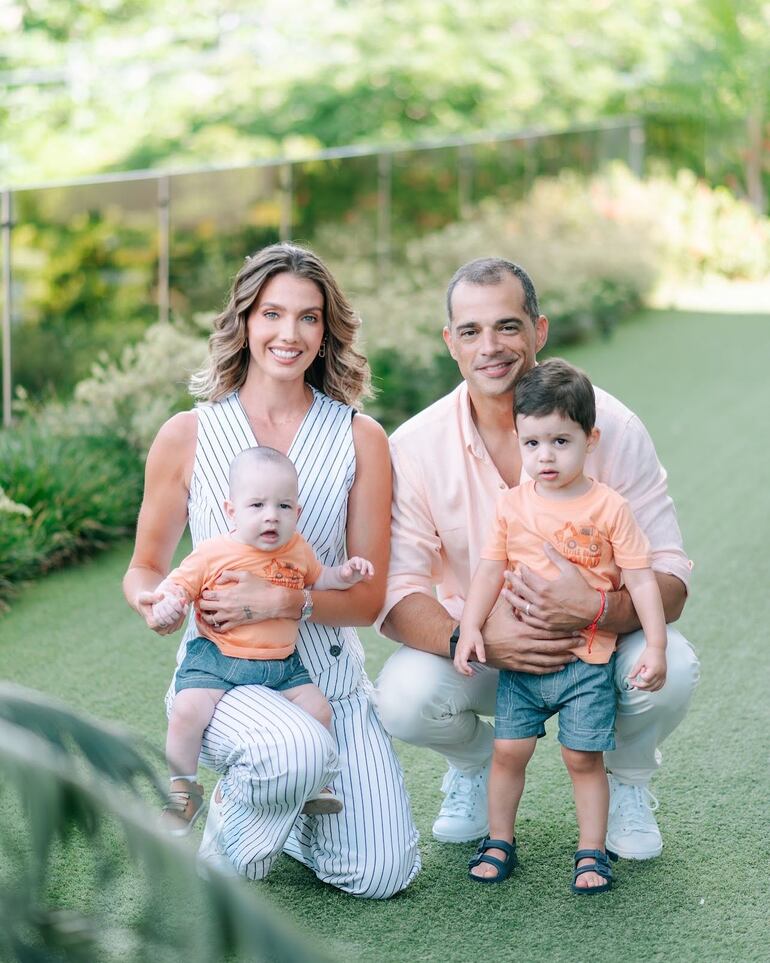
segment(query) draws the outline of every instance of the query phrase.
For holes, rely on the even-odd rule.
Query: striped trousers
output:
[[[220,701],[204,737],[201,764],[223,774],[221,783],[224,850],[239,874],[251,879],[263,879],[283,850],[309,867],[319,879],[355,896],[385,899],[405,888],[419,871],[418,834],[412,819],[399,761],[371,703],[368,681],[346,696],[331,701],[337,746],[323,726],[279,694],[262,686],[241,686],[230,690]],[[342,813],[328,816],[299,816],[305,799],[327,784],[345,801]]]

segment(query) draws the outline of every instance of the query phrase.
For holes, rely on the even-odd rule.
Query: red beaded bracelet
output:
[[[593,621],[587,626],[588,638],[587,637],[588,649],[589,655],[591,652],[592,645],[599,621],[605,613],[607,601],[605,591],[601,589],[597,589],[600,595],[600,605],[599,610]]]

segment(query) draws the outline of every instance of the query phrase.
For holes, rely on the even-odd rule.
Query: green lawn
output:
[[[576,838],[569,785],[553,738],[544,739],[533,761],[519,821],[521,864],[510,884],[482,888],[465,880],[465,864],[472,847],[439,845],[430,838],[430,824],[439,804],[440,760],[427,752],[398,744],[422,842],[423,872],[405,894],[383,903],[357,901],[327,888],[286,857],[267,881],[252,887],[311,934],[320,947],[341,961],[592,960],[766,960],[770,954],[768,832],[768,711],[770,595],[766,585],[770,475],[769,391],[770,317],[657,312],[624,326],[611,340],[567,352],[599,384],[625,400],[647,423],[666,467],[694,568],[692,596],[680,625],[701,654],[704,676],[688,718],[665,746],[665,763],[653,785],[662,802],[659,817],[666,841],[663,857],[648,863],[620,862],[616,888],[608,896],[582,900],[569,894],[570,860]],[[144,631],[122,601],[119,580],[130,550],[125,545],[85,565],[53,575],[25,591],[0,623],[0,675],[53,693],[101,717],[120,720],[161,746],[164,730],[162,698],[173,663],[175,643]],[[85,859],[73,858],[71,866],[57,866],[55,888],[67,902],[94,897]],[[368,668],[374,675],[393,646],[367,631]],[[128,917],[134,912],[137,885],[128,877],[111,909]]]

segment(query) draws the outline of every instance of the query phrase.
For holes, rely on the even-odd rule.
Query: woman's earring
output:
[[[320,347],[318,351],[318,357],[323,358],[325,357],[326,353],[327,339],[324,337],[321,343]]]
[[[242,350],[246,350],[248,347],[248,339],[246,338],[245,337],[242,346]]]

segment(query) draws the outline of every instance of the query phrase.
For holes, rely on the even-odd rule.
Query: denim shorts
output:
[[[614,731],[617,699],[613,679],[615,654],[608,663],[600,665],[589,664],[579,660],[554,673],[539,675],[500,670],[496,704],[495,739],[521,739],[545,735],[545,721],[557,712],[559,717],[558,741],[567,748],[579,751],[609,751],[615,748]]]
[[[203,637],[197,637],[188,642],[185,657],[177,670],[175,681],[176,692],[186,688],[213,688],[228,691],[238,685],[262,685],[277,691],[312,683],[309,675],[296,651],[284,659],[267,660],[245,659],[225,656],[213,642]]]

